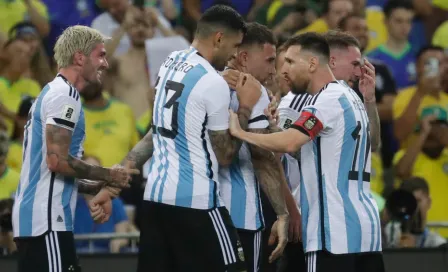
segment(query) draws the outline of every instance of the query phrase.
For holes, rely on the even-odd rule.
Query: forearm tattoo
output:
[[[129,162],[130,167],[137,169],[141,169],[141,168],[151,157],[153,153],[154,145],[153,147],[152,128],[137,144],[128,154],[125,158],[121,164],[124,165]]]
[[[371,142],[372,150],[375,151],[379,149],[381,144],[380,120],[377,109],[376,104],[377,103],[365,103],[365,106],[369,120],[371,137]]]
[[[96,181],[84,179],[77,179],[78,188],[78,192],[83,194],[94,195],[98,194],[105,184],[105,182],[103,181]]]

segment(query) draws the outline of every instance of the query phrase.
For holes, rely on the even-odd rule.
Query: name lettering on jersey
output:
[[[186,73],[191,70],[194,66],[186,62],[178,61],[174,61],[174,59],[172,58],[168,58],[164,63],[163,65],[164,67],[169,69],[173,69],[176,71],[182,72]]]
[[[61,115],[61,119],[67,120],[68,121],[72,121],[73,123],[74,117],[73,112],[74,114],[74,108],[76,108],[72,105],[65,105],[63,108],[62,114]]]

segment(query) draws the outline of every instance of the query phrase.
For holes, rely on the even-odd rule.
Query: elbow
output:
[[[285,142],[284,150],[282,150],[282,152],[287,153],[293,153],[297,152],[300,148],[300,143],[295,141],[294,142],[286,143]]]

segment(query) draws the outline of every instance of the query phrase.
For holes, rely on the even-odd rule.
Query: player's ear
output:
[[[329,65],[331,69],[331,70],[335,69],[336,65],[336,60],[334,56],[331,56],[329,61]]]
[[[220,48],[223,41],[223,32],[216,32],[213,38],[213,45],[215,49],[219,49]]]
[[[237,55],[237,59],[241,66],[246,67],[247,65],[248,59],[248,55],[247,51],[242,50],[238,50]]]
[[[73,57],[73,64],[77,66],[83,66],[83,65],[85,61],[85,57],[86,57],[82,52],[78,51],[76,52],[75,53]]]
[[[319,65],[319,59],[317,57],[313,56],[311,58],[310,56],[309,63],[309,71],[312,73],[314,73],[317,69]]]

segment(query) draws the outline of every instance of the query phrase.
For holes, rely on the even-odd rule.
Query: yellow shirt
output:
[[[381,195],[384,189],[383,169],[382,164],[381,157],[376,153],[372,153],[371,160],[371,169],[370,182],[371,190],[376,193],[380,195]]]
[[[20,173],[21,172],[22,164],[22,144],[18,142],[14,141],[12,141],[9,146],[8,154],[6,162],[8,166],[9,167]]]
[[[9,111],[17,112],[18,110],[23,96],[27,96],[37,97],[41,90],[39,83],[34,80],[27,78],[22,78],[12,84],[4,78],[0,78],[0,100],[5,106]],[[7,130],[8,134],[12,136],[13,126],[13,122],[6,120]]]
[[[417,86],[413,86],[405,89],[400,92],[399,93],[396,98],[393,105],[393,119],[396,120],[400,118],[406,109],[410,101],[414,95],[417,90]],[[420,106],[418,110],[418,116],[420,116],[422,112],[425,108],[432,107],[442,107],[448,111],[448,94],[441,92],[439,99],[429,95],[426,95],[422,100]],[[401,148],[406,148],[409,144],[415,137],[415,135],[410,135],[407,139],[400,143]]]
[[[29,20],[29,16],[27,6],[25,5],[23,0],[0,0],[0,31],[7,34],[10,29],[16,24],[20,22]],[[48,13],[45,4],[38,0],[32,0],[31,3],[36,10],[37,10],[40,15],[48,19]]]
[[[448,21],[445,21],[444,23],[439,26],[433,36],[432,43],[433,45],[442,47],[443,48],[448,49]]]
[[[442,9],[444,9],[448,10],[448,1],[446,0],[433,0],[432,3],[433,5]]]
[[[420,177],[425,179],[428,183],[430,190],[430,194],[432,201],[432,205],[428,215],[428,221],[448,221],[448,214],[447,210],[448,204],[448,149],[445,149],[440,158],[434,160],[421,153],[418,155],[413,167],[411,175],[415,177]],[[401,150],[394,156],[394,165],[397,165],[399,161],[405,154],[405,150]],[[448,237],[448,230],[439,229],[440,234],[445,237]]]
[[[376,7],[371,7],[366,10],[366,21],[369,31],[369,42],[367,47],[365,50],[365,54],[372,50],[376,48],[382,44],[386,43],[388,36],[387,28],[384,23],[384,14],[381,8]]]
[[[14,170],[8,167],[7,167],[4,172],[0,177],[0,200],[5,199],[12,198],[16,190],[19,183],[20,178],[20,174]]]
[[[329,29],[329,27],[325,20],[321,18],[319,18],[312,23],[306,27],[296,32],[296,35],[305,33],[310,32],[314,32],[322,34],[322,33],[326,33]]]
[[[149,109],[138,119],[137,124],[137,129],[141,136],[144,136],[146,133],[150,124],[152,117],[152,111],[153,110]]]
[[[120,163],[127,154],[138,141],[139,137],[136,128],[134,116],[130,107],[125,104],[114,99],[108,99],[108,103],[103,109],[91,109],[84,105],[86,139],[84,145],[84,150],[86,155],[91,155],[99,158],[103,166],[110,167],[115,164]]]

